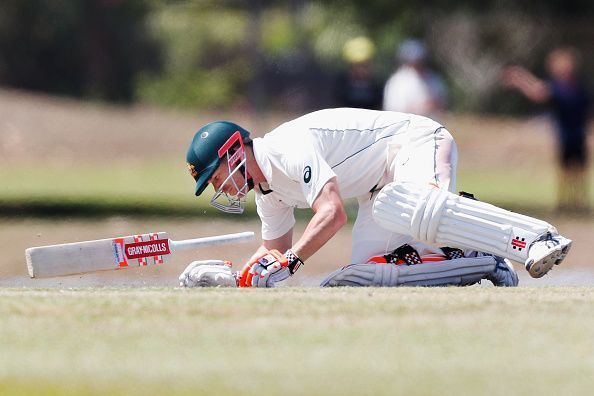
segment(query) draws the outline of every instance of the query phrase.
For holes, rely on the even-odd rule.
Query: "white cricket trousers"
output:
[[[431,183],[454,192],[456,187],[457,148],[453,137],[444,127],[432,120],[422,117],[414,117],[406,131],[396,136],[389,141],[387,149],[387,158],[388,170],[383,181],[376,189],[376,193],[357,198],[359,207],[356,221],[352,231],[352,246],[351,263],[366,263],[370,257],[387,254],[405,243],[414,247],[421,255],[442,252],[436,248],[416,241],[409,235],[393,233],[382,228],[375,222],[372,216],[373,202],[378,191],[385,185],[393,181],[412,182],[424,185]]]

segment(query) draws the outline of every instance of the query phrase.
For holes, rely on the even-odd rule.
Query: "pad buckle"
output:
[[[465,257],[464,253],[461,249],[448,247],[443,247],[439,248],[441,249],[448,260],[460,259]]]
[[[478,200],[474,195],[474,194],[468,192],[462,191],[460,191],[459,194],[459,196],[470,199],[474,200]]]
[[[387,263],[396,264],[396,265],[400,264],[413,265],[422,263],[422,260],[418,252],[411,245],[405,244],[396,249],[390,253],[383,255]],[[398,262],[403,261],[404,263]]]

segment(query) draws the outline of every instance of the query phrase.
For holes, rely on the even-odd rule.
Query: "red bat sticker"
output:
[[[127,259],[136,259],[146,257],[150,257],[169,254],[170,253],[169,240],[167,239],[157,239],[149,241],[142,242],[138,242],[126,244],[124,249]]]

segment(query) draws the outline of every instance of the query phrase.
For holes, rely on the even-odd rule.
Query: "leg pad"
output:
[[[387,185],[380,191],[373,205],[373,218],[380,226],[390,231],[410,235],[419,241],[439,246],[451,246],[460,248],[486,252],[524,263],[528,257],[528,251],[532,243],[548,232],[557,232],[553,226],[543,221],[499,208],[493,205],[460,196],[445,190],[429,186],[422,187],[412,183],[401,183],[395,182]]]
[[[378,264],[374,263],[358,264],[352,264],[332,273],[320,284],[324,287],[347,286],[387,287],[404,286],[447,286],[451,285],[464,286],[477,283],[495,270],[496,262],[495,258],[491,256],[465,258],[411,265]]]

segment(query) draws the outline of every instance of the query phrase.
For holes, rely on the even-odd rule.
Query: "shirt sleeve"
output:
[[[300,186],[307,203],[311,207],[326,183],[332,178],[336,176],[335,172],[331,168],[323,157],[313,145],[309,145],[305,150],[299,150],[298,156],[294,157],[293,166],[289,166],[290,176],[293,180],[298,182]]]

